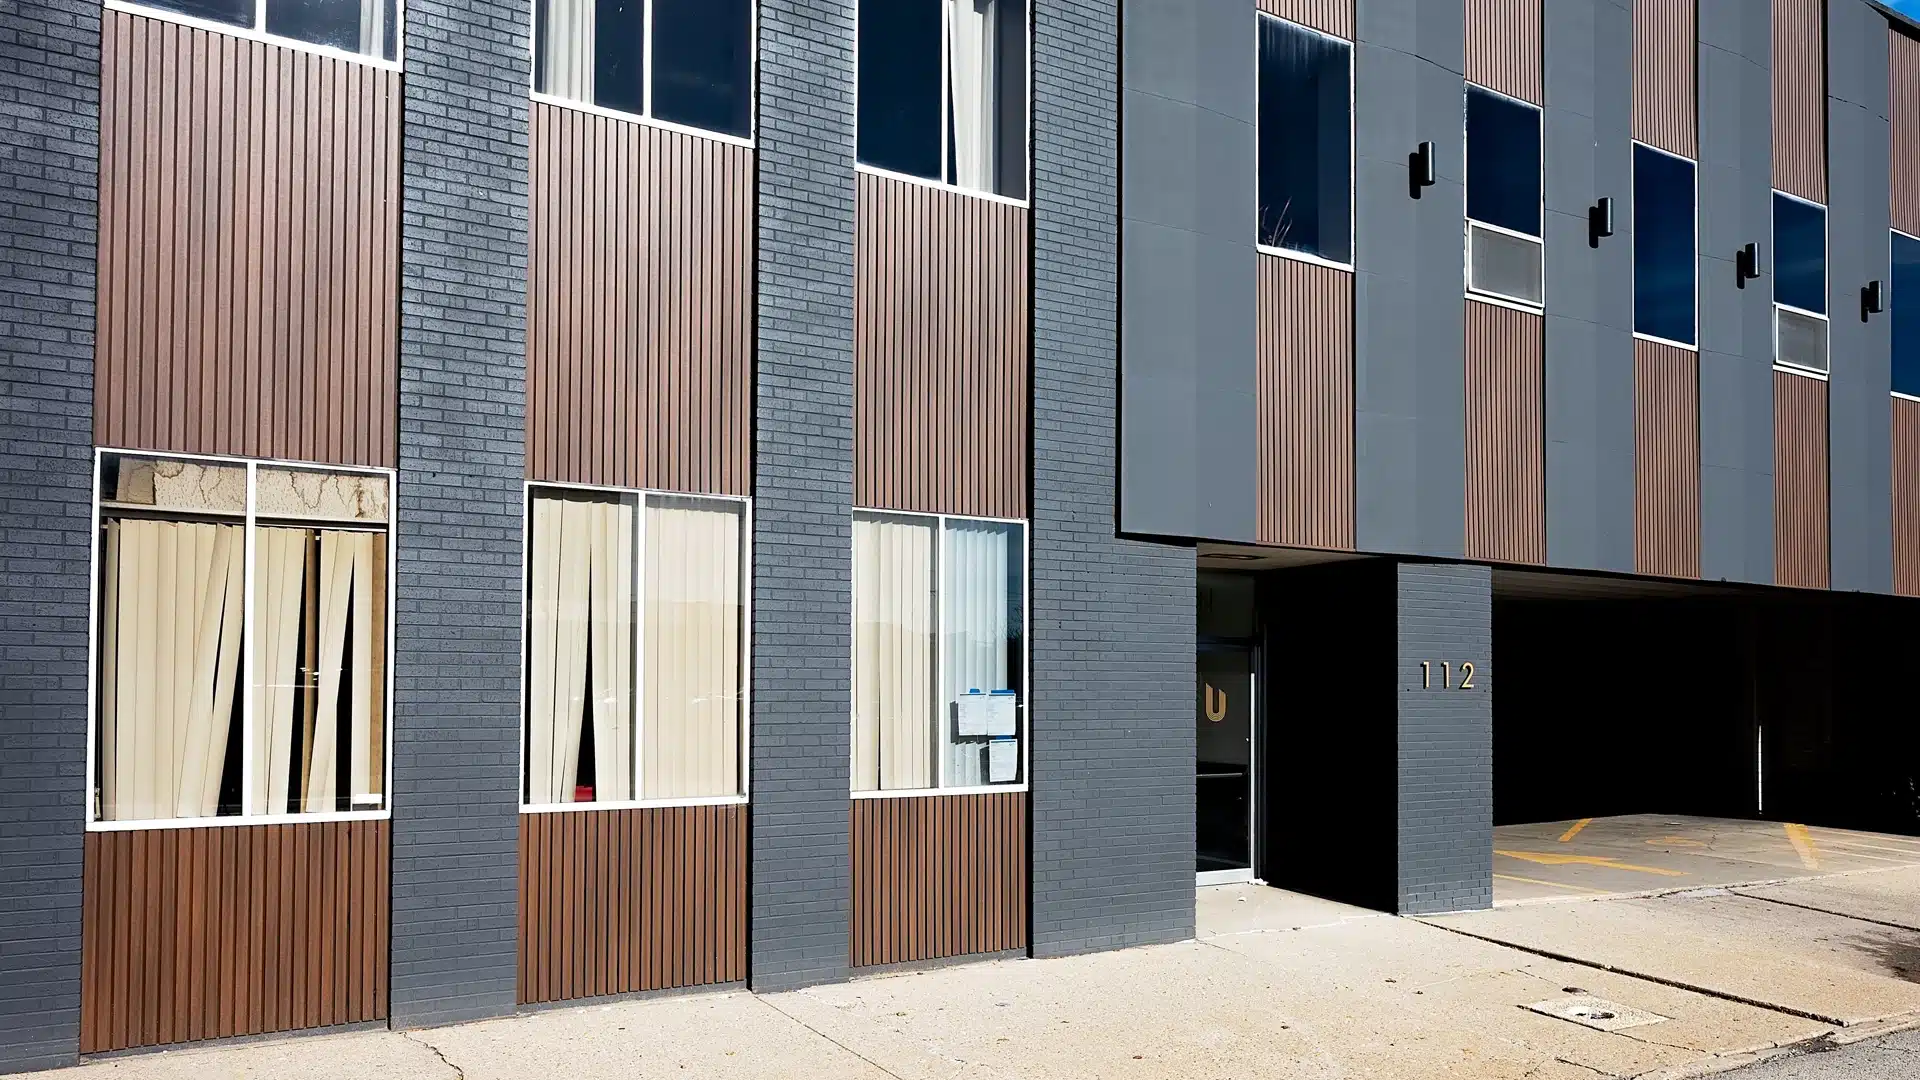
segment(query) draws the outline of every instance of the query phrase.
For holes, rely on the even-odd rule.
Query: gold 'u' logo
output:
[[[1206,718],[1211,722],[1218,723],[1224,720],[1227,714],[1228,700],[1225,692],[1217,689],[1210,684],[1206,684],[1204,692]]]

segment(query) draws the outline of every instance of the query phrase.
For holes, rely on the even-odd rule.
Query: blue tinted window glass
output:
[[[594,0],[594,21],[592,29],[594,48],[592,102],[602,107],[639,114],[644,111],[645,0]]]
[[[658,119],[746,138],[750,129],[750,90],[752,43],[752,0],[654,0],[653,27],[653,113]]]
[[[1695,251],[1695,167],[1691,162],[1635,144],[1633,203],[1634,284],[1634,330],[1687,345],[1695,343],[1696,262]]]
[[[1471,219],[1538,237],[1541,233],[1541,136],[1539,111],[1528,105],[1469,85],[1467,92],[1467,214]]]
[[[368,40],[362,48],[362,12],[359,0],[271,0],[267,6],[265,27],[268,33],[297,40],[357,53],[374,54],[382,43]]]
[[[1826,242],[1824,209],[1775,192],[1774,198],[1774,301],[1823,315],[1826,310]]]
[[[943,127],[942,109],[943,15],[941,0],[858,0],[857,152],[859,161],[883,169],[931,179],[941,179]]]
[[[1892,239],[1892,272],[1889,297],[1892,319],[1892,390],[1920,397],[1920,240],[1896,232]]]
[[[1259,243],[1301,251],[1339,262],[1350,261],[1350,197],[1349,46],[1277,18],[1260,17],[1258,145]]]

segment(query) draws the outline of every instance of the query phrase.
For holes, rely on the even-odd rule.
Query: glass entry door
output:
[[[1252,647],[1203,645],[1198,649],[1196,711],[1196,864],[1198,884],[1253,881],[1255,748],[1255,651]]]

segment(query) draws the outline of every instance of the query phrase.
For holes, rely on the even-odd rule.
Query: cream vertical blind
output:
[[[974,689],[986,693],[1011,688],[1008,641],[1010,628],[1009,571],[1018,557],[1011,528],[997,523],[950,519],[946,522],[941,617],[943,645],[943,690],[940,727],[947,760],[947,786],[974,786],[988,783],[985,741],[957,737],[951,713],[956,698]]]
[[[854,689],[853,790],[905,790],[932,787],[936,781],[932,724],[933,689],[935,521],[858,517],[853,522]]]
[[[728,505],[654,496],[646,506],[644,595],[645,705],[641,756],[644,798],[677,798],[734,795],[740,791],[741,629],[741,513]]]
[[[633,625],[633,573],[635,508],[631,500],[535,496],[532,505],[529,665],[528,800],[537,805],[579,801],[580,750],[589,717],[593,726],[593,802],[632,799]]]
[[[569,100],[590,103],[594,101],[594,74],[596,54],[596,0],[545,0],[546,20],[540,28],[539,48],[544,70],[544,82],[538,89],[543,93]]]
[[[307,709],[308,686],[301,648],[301,618],[307,590],[309,554],[313,538],[310,530],[294,528],[263,528],[256,531],[255,550],[254,710],[259,719],[254,734],[251,804],[263,813],[289,813],[289,798],[294,757],[293,738],[296,724]]]
[[[996,29],[997,5],[995,0],[945,0],[948,39],[948,93],[951,104],[953,149],[952,182],[964,188],[992,191],[996,174]]]

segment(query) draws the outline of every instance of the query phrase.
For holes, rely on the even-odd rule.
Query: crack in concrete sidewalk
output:
[[[455,1080],[465,1080],[465,1073],[463,1068],[450,1060],[440,1048],[412,1031],[397,1031],[401,1038],[421,1046],[427,1049],[454,1073]]]

